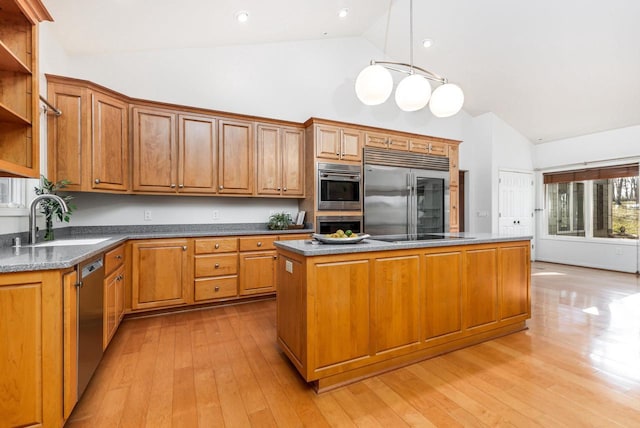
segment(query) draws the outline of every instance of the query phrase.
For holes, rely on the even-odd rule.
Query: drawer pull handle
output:
[[[214,266],[215,269],[219,269],[220,266],[219,263],[216,263]]]
[[[176,186],[173,182],[170,186],[171,188],[175,188]]]
[[[257,242],[257,247],[261,247],[262,246],[262,242]]]
[[[114,257],[118,260],[121,260],[122,259],[122,255],[116,255],[116,257]]]
[[[287,187],[283,187],[285,188],[282,190],[287,191]]]
[[[219,189],[222,190],[224,189],[223,185],[219,185]]]
[[[219,286],[215,286],[214,289],[215,292],[219,292],[220,291],[220,287]]]
[[[183,251],[187,251],[187,246],[186,245],[182,247]]]
[[[277,256],[273,256],[273,259],[276,260],[277,260],[278,257]]]
[[[95,179],[95,184],[100,184],[101,180],[98,178]]]
[[[214,246],[215,249],[219,249],[219,245],[217,242]]]

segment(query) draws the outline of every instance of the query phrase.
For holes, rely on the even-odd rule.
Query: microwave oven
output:
[[[362,211],[362,206],[361,196],[362,194],[361,166],[357,165],[317,163],[317,181],[318,185],[317,194],[317,206],[318,210],[343,210]]]

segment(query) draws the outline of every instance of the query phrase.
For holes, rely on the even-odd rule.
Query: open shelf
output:
[[[0,70],[4,70],[30,74],[31,72],[30,68],[26,65],[0,40]]]
[[[26,125],[31,125],[30,121],[21,115],[15,112],[8,107],[1,103],[0,104],[0,122],[5,122],[16,123]]]

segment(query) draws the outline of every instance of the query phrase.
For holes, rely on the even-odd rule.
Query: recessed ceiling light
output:
[[[246,11],[238,11],[235,16],[237,21],[243,23],[247,21],[249,17],[249,13]]]
[[[349,9],[347,8],[342,8],[344,9],[340,9],[338,13],[339,18],[346,18],[349,12]]]
[[[422,44],[424,48],[430,48],[433,44],[433,40],[427,38],[422,41]]]

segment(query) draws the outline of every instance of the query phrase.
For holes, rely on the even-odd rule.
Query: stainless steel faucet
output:
[[[52,194],[43,194],[37,196],[31,201],[29,211],[29,230],[30,244],[35,244],[37,240],[36,216],[35,211],[36,207],[40,201],[47,199],[55,200],[61,207],[63,213],[68,213],[68,207],[65,201],[60,197],[56,195]]]

